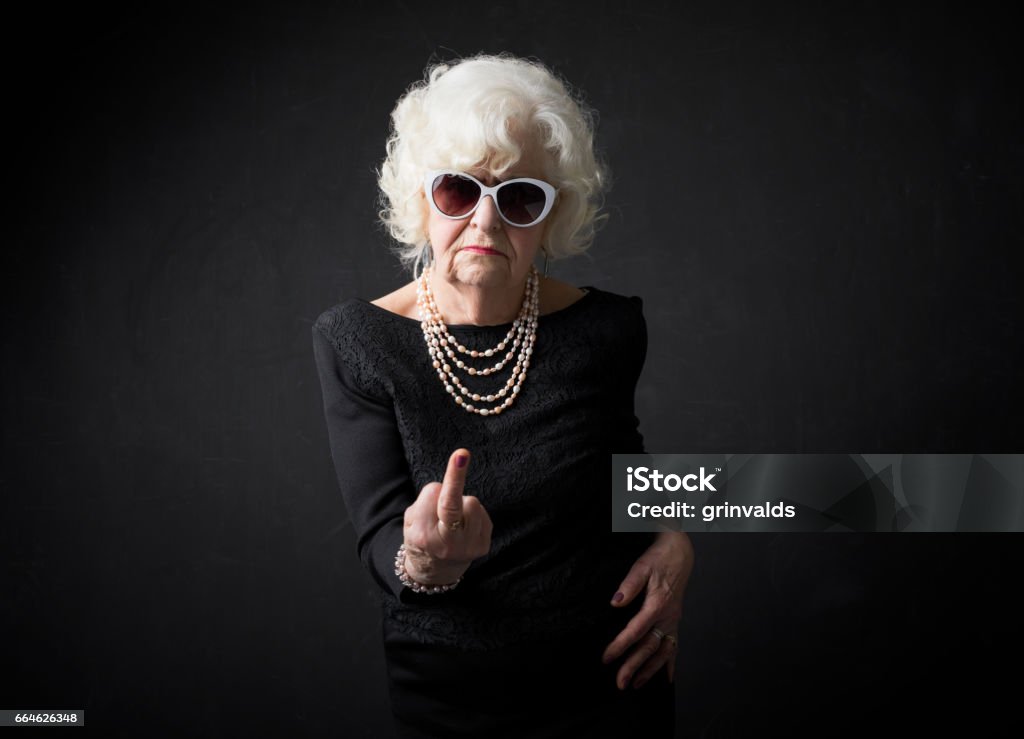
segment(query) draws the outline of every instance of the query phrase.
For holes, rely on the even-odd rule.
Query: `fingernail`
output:
[[[623,600],[624,596],[623,592],[618,592],[614,595],[613,599],[613,603],[617,603]]]
[[[466,455],[459,455],[456,459],[456,467],[461,468],[465,466],[467,459]]]
[[[646,679],[640,679],[634,683],[634,689],[638,689],[642,687],[646,682]]]

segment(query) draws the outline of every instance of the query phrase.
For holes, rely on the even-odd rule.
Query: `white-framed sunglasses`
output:
[[[558,190],[547,182],[530,178],[516,178],[488,187],[469,174],[454,170],[434,170],[425,174],[424,189],[428,201],[433,211],[446,218],[457,220],[466,218],[473,214],[485,196],[490,195],[502,220],[515,227],[529,227],[541,222],[551,212]]]

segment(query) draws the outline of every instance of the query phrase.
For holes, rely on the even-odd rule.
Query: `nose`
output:
[[[475,211],[471,220],[472,224],[482,231],[489,232],[498,230],[501,226],[502,221],[498,212],[496,204],[492,196],[488,195],[482,199]]]

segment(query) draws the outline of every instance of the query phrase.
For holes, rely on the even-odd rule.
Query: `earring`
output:
[[[543,276],[548,277],[548,253],[546,247],[542,246],[541,248],[544,254]]]
[[[433,258],[432,250],[429,242],[426,242],[420,251],[413,265],[413,273],[414,281],[418,282],[424,271],[432,265]]]

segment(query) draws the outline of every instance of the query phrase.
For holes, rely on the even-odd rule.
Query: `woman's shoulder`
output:
[[[360,297],[352,297],[339,302],[320,313],[312,328],[314,344],[318,353],[333,356],[336,363],[344,369],[352,385],[367,395],[377,398],[387,397],[386,383],[383,379],[394,363],[405,361],[408,349],[403,344],[404,331],[395,331],[395,320],[405,322],[405,318],[398,318],[389,312]]]
[[[388,317],[410,318],[418,322],[419,318],[415,318],[415,286],[411,283],[389,294],[373,300],[367,300],[360,297],[349,298],[326,309],[320,314],[315,323],[315,327],[328,336],[336,338],[346,334],[358,333],[379,321]],[[410,300],[409,286],[412,287]]]
[[[640,296],[624,294],[592,286],[587,286],[582,289],[586,291],[586,297],[593,310],[602,314],[602,318],[611,321],[622,321],[628,323],[643,319],[643,301]]]
[[[544,278],[541,290],[541,315],[553,314],[575,306],[575,304],[595,306],[601,309],[628,315],[642,312],[642,300],[637,296],[629,296],[591,286],[577,287],[552,278]],[[549,297],[545,303],[545,291]]]
[[[371,346],[380,342],[382,336],[388,336],[387,326],[381,325],[385,320],[381,312],[367,301],[360,298],[349,298],[326,309],[315,319],[312,330],[319,335],[343,355],[364,354],[370,351]]]

